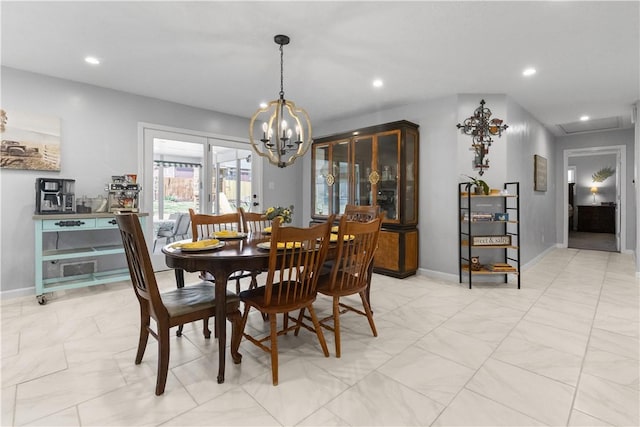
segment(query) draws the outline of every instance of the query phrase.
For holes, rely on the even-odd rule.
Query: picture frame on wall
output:
[[[0,168],[7,169],[13,169],[51,171],[60,172],[60,164],[61,122],[59,117],[46,116],[38,114],[2,109],[0,113],[1,120],[2,148],[0,152]]]
[[[538,191],[547,192],[547,159],[539,155],[534,155],[534,191]]]

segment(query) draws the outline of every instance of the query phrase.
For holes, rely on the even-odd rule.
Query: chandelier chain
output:
[[[284,45],[280,44],[280,67],[281,71],[280,80],[280,85],[281,89],[279,94],[281,99],[284,99],[283,77],[284,73],[283,71],[284,67],[283,62],[283,46]]]

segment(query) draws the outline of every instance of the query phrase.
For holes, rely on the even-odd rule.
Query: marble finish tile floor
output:
[[[325,359],[315,336],[306,330],[280,338],[279,386],[272,387],[269,356],[243,340],[241,365],[233,365],[227,355],[226,383],[217,385],[217,342],[203,339],[199,324],[188,325],[182,338],[172,337],[170,367],[165,395],[155,396],[156,342],[151,338],[142,365],[134,365],[138,328],[138,305],[128,282],[55,293],[43,307],[32,297],[3,301],[1,307],[1,426],[72,426],[373,426],[639,426],[639,286],[631,254],[571,249],[555,249],[522,273],[522,290],[511,284],[477,284],[470,291],[465,284],[419,276],[399,280],[376,274],[373,279],[372,301],[379,337],[373,338],[365,318],[348,313],[342,317],[342,358],[336,359],[333,335],[325,330],[331,356]],[[175,287],[172,271],[157,274],[163,289]],[[330,300],[320,296],[315,304],[320,315],[330,313]],[[259,315],[251,315],[248,328],[269,330]]]

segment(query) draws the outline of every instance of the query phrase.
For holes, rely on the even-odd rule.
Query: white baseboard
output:
[[[418,268],[418,274],[422,276],[426,276],[431,278],[438,279],[450,282],[458,282],[459,278],[458,274],[453,274],[432,270],[422,268]]]
[[[533,259],[528,262],[524,264],[521,264],[521,270],[524,271],[534,266],[535,265],[550,252],[558,248],[566,248],[567,247],[561,244],[557,244],[555,245],[550,247],[545,250]]]
[[[3,301],[13,300],[13,299],[26,297],[31,296],[35,299],[35,286],[33,287],[23,288],[12,290],[0,291],[0,300]]]

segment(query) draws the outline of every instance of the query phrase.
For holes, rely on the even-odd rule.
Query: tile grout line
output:
[[[495,347],[491,353],[474,372],[474,373],[457,392],[450,401],[434,420],[430,425],[433,425],[442,414],[459,395],[463,390],[467,390],[493,402],[499,405],[519,413],[529,418],[531,418],[544,424],[544,422],[517,409],[511,407],[490,397],[484,395],[467,388],[467,386],[472,379],[476,376],[478,372],[493,355],[500,346],[520,323],[522,320],[531,309],[542,297],[562,272],[563,271],[559,271],[544,289],[537,298],[533,301],[528,309],[524,311],[519,321],[515,323],[515,324],[503,338]],[[577,253],[570,258],[573,259]],[[532,372],[527,370],[526,370],[528,372]],[[519,367],[517,368],[524,369]]]
[[[598,295],[597,301],[592,318],[588,336],[580,366],[580,369],[571,403],[570,409],[566,424],[568,426],[571,419],[572,413],[574,411],[575,403],[579,389],[580,384],[583,370],[586,358],[588,352],[595,321],[597,315],[605,279],[606,279],[606,274],[607,268],[610,262],[611,256],[610,253],[607,257],[607,264],[605,268],[605,273],[603,276]]]

